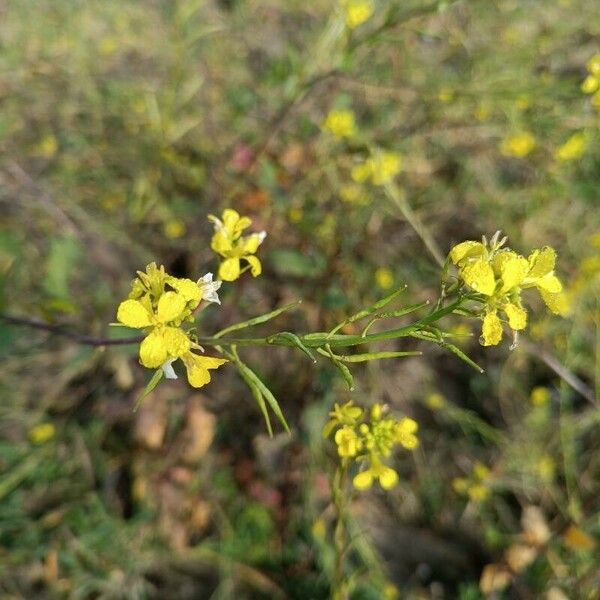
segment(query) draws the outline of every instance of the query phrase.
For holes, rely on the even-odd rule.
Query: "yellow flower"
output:
[[[381,487],[386,490],[393,488],[397,483],[399,478],[397,472],[392,468],[387,466],[375,459],[371,462],[371,466],[367,469],[359,473],[353,478],[353,486],[359,490],[366,490],[372,487],[374,481],[378,481]]]
[[[41,423],[31,428],[28,435],[31,442],[37,445],[42,444],[48,441],[54,437],[56,432],[54,425],[51,423]]]
[[[510,135],[501,142],[500,149],[503,155],[510,157],[523,158],[532,152],[535,147],[536,143],[534,136],[530,133],[526,132],[522,132],[516,134]]]
[[[531,403],[535,406],[541,406],[545,405],[549,402],[551,395],[549,389],[542,386],[538,386],[533,388],[530,394],[530,399]]]
[[[483,318],[481,344],[487,346],[498,344],[502,338],[502,322],[498,313],[504,312],[510,328],[515,332],[525,329],[528,319],[527,312],[521,302],[521,290],[535,287],[550,310],[557,314],[566,314],[568,307],[567,297],[562,293],[562,285],[554,272],[556,253],[550,246],[535,250],[526,258],[507,248],[503,248],[506,238],[501,239],[498,231],[488,243],[484,236],[483,243],[469,240],[456,245],[450,251],[449,258],[458,268],[460,278],[468,287],[485,297],[477,300],[484,305],[480,314]]]
[[[360,439],[353,428],[349,426],[344,426],[337,431],[334,437],[335,442],[337,445],[339,457],[354,457],[362,447],[362,443]]]
[[[218,254],[224,258],[219,268],[219,278],[225,281],[234,281],[242,274],[241,261],[246,261],[250,270],[254,277],[260,275],[262,268],[260,260],[254,255],[266,236],[265,232],[242,236],[243,230],[250,226],[252,221],[247,217],[241,217],[234,209],[225,209],[222,214],[222,220],[210,214],[208,219],[213,222],[215,229],[211,242],[211,248]]]
[[[350,110],[331,110],[328,114],[322,125],[322,129],[329,132],[336,137],[341,138],[354,136],[356,133],[355,114]]]
[[[183,236],[186,230],[185,225],[181,220],[175,219],[169,219],[164,225],[163,229],[165,236],[171,239],[177,239]]]
[[[464,267],[461,273],[464,282],[475,291],[487,296],[491,296],[495,292],[496,283],[493,269],[489,263],[483,258],[480,259]]]
[[[564,162],[579,159],[585,153],[587,142],[584,134],[580,132],[574,134],[562,145],[558,148],[555,154],[557,159]]]
[[[351,176],[354,181],[358,183],[364,183],[370,180],[375,185],[379,186],[384,185],[392,181],[400,171],[402,167],[402,157],[397,153],[377,151],[363,163],[355,166],[351,172]]]
[[[600,108],[600,54],[596,54],[590,58],[586,66],[589,73],[588,75],[581,85],[581,90],[586,94],[594,94],[592,98],[592,105],[597,108]]]
[[[395,434],[397,442],[405,448],[411,450],[417,447],[419,443],[419,441],[415,434],[418,429],[418,425],[417,422],[410,418],[406,417],[395,423]]]
[[[334,409],[329,412],[330,420],[323,428],[323,437],[328,437],[335,428],[339,426],[353,426],[356,424],[363,414],[363,409],[354,405],[353,401],[349,401],[343,405],[336,403],[334,405]]]
[[[483,502],[488,498],[489,494],[489,489],[485,486],[481,484],[475,484],[468,487],[467,493],[470,499],[474,502],[478,503]]]
[[[392,271],[386,268],[381,267],[375,270],[375,281],[377,285],[380,289],[385,290],[389,289],[393,286],[394,282],[394,277]]]
[[[431,392],[425,399],[425,405],[432,410],[439,410],[444,407],[446,401],[443,395],[437,392]]]
[[[215,369],[227,360],[195,355],[190,350],[201,348],[190,340],[186,332],[179,327],[183,321],[191,317],[191,313],[203,299],[213,302],[219,302],[216,292],[221,282],[212,282],[212,274],[208,274],[196,283],[188,279],[176,278],[166,274],[163,267],[158,268],[153,263],[148,265],[146,273],[138,272],[138,278],[133,282],[131,297],[118,305],[117,320],[125,326],[138,329],[146,329],[148,333],[141,343],[139,353],[140,361],[143,366],[154,369],[161,367],[167,378],[177,378],[172,365],[174,361],[181,358],[186,366],[190,384],[194,387],[200,387],[210,381],[208,369]],[[163,291],[168,284],[173,290]]]
[[[345,20],[346,24],[349,29],[353,29],[359,26],[370,18],[374,11],[374,4],[372,0],[340,0],[341,5],[344,12]]]
[[[538,461],[535,468],[538,476],[544,481],[549,482],[553,480],[555,475],[556,465],[554,459],[549,454],[544,454]]]
[[[393,180],[396,175],[400,172],[402,165],[402,160],[400,155],[390,152],[380,152],[370,159],[371,163],[372,180],[375,185],[383,185]]]
[[[361,185],[353,184],[342,185],[339,194],[341,199],[345,202],[358,205],[365,205],[369,203],[370,199],[365,189]]]

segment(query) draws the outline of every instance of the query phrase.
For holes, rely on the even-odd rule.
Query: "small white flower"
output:
[[[161,367],[163,371],[163,372],[166,379],[176,379],[178,378],[172,366],[172,363],[177,359],[168,359]]]
[[[209,302],[213,302],[221,305],[217,291],[223,283],[219,280],[213,281],[213,273],[207,273],[206,275],[200,278],[197,282],[201,289],[202,293],[202,300]]]

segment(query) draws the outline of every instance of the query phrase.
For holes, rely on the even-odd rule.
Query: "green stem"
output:
[[[347,475],[347,467],[346,460],[343,458],[341,464],[337,467],[332,480],[332,496],[335,512],[336,522],[334,532],[334,547],[335,557],[332,587],[332,600],[347,600],[348,596],[348,587],[344,572],[344,556],[346,551],[347,537],[346,527],[347,509],[347,495],[345,491]]]
[[[304,346],[311,348],[320,348],[327,344],[333,347],[351,347],[381,341],[411,336],[413,333],[455,311],[462,303],[465,298],[460,298],[453,303],[437,310],[409,325],[381,332],[365,335],[338,335],[330,336],[330,332],[321,332],[301,335],[297,336]],[[281,346],[292,347],[296,346],[294,341],[285,337],[271,336],[262,338],[226,338],[200,337],[196,340],[200,345],[213,346],[230,346],[234,345],[245,346]]]

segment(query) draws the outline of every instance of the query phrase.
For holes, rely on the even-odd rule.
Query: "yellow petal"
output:
[[[168,354],[162,334],[161,330],[155,329],[143,340],[140,346],[140,360],[143,365],[148,368],[156,368],[162,365],[168,358]]]
[[[213,236],[211,240],[211,249],[215,252],[223,256],[228,255],[226,254],[232,250],[232,241],[225,231],[217,231]]]
[[[552,274],[548,274],[543,277],[536,280],[535,284],[538,288],[547,292],[554,293],[558,293],[562,291],[562,285],[560,281],[556,276]]]
[[[223,261],[220,266],[218,274],[220,279],[227,281],[233,281],[239,278],[240,274],[240,262],[239,258],[230,258]]]
[[[373,475],[370,469],[357,474],[353,479],[353,484],[356,489],[361,490],[366,490],[371,488],[373,483]]]
[[[489,312],[484,318],[482,328],[482,338],[483,340],[482,345],[487,346],[496,345],[501,341],[503,332],[502,325],[500,320],[495,312]]]
[[[553,313],[561,316],[565,316],[569,313],[570,307],[569,301],[566,295],[563,292],[555,293],[548,292],[542,289],[539,289],[540,294],[548,309]]]
[[[555,267],[556,257],[556,251],[550,247],[545,247],[541,249],[534,250],[528,259],[530,265],[530,269],[528,274],[528,278],[533,279],[537,279],[542,277],[553,271]]]
[[[180,278],[170,277],[167,281],[171,287],[173,287],[187,302],[191,302],[197,306],[201,299],[202,295],[202,291],[199,285],[195,282],[186,278]]]
[[[501,264],[502,291],[505,292],[512,289],[522,283],[529,271],[529,263],[524,257],[517,255],[510,256]]]
[[[182,295],[176,292],[169,291],[163,294],[158,301],[157,312],[157,318],[162,323],[167,323],[181,317],[186,307],[186,300]]]
[[[359,183],[363,183],[368,180],[372,173],[371,167],[370,163],[366,162],[352,168],[351,173],[351,177],[355,182]]]
[[[260,260],[255,256],[246,256],[245,259],[250,265],[251,269],[251,273],[254,278],[260,275],[262,271],[262,266]]]
[[[167,351],[171,358],[180,358],[191,349],[191,343],[184,331],[176,327],[165,327],[162,332],[164,344]]]
[[[188,352],[183,358],[187,370],[188,380],[193,387],[199,388],[205,385],[211,381],[211,376],[208,369],[215,369],[228,361],[225,359],[221,359],[214,357],[209,357],[201,356]]]
[[[475,291],[490,297],[494,293],[495,287],[495,280],[493,270],[490,264],[482,258],[475,262],[464,267],[461,272],[463,280]]]
[[[394,487],[398,482],[399,478],[397,473],[394,469],[382,465],[379,470],[379,480],[380,484],[383,489],[388,490]]]
[[[466,258],[476,257],[480,256],[484,253],[485,249],[484,245],[480,242],[472,241],[467,241],[460,243],[452,248],[449,254],[450,258],[454,264],[458,264],[461,261]]]
[[[244,254],[254,254],[264,239],[266,235],[263,233],[256,233],[243,238],[242,250]]]
[[[517,305],[511,303],[506,305],[504,309],[509,321],[509,326],[514,330],[521,330],[526,328],[527,322],[527,313],[525,309]]]
[[[151,325],[151,316],[141,302],[137,300],[129,299],[121,303],[118,308],[117,316],[117,320],[127,326],[133,328],[142,328]]]
[[[596,76],[590,74],[586,78],[581,85],[581,89],[584,93],[589,94],[594,93],[599,88],[600,84],[600,79]]]

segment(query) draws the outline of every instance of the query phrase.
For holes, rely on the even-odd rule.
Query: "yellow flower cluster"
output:
[[[261,261],[254,255],[266,236],[266,232],[263,232],[242,236],[242,232],[253,223],[249,217],[241,217],[234,209],[224,209],[221,219],[211,215],[207,218],[214,223],[215,232],[211,241],[211,248],[224,259],[221,263],[218,273],[219,278],[225,281],[233,281],[239,278],[244,271],[249,269],[254,277],[258,276],[262,271]],[[241,261],[248,262],[247,266],[242,269]]]
[[[350,110],[344,109],[342,110],[333,110],[329,112],[322,125],[322,129],[330,133],[334,136],[340,138],[348,138],[354,136],[357,132],[354,113]]]
[[[172,379],[177,378],[172,365],[174,361],[181,359],[186,367],[188,380],[191,385],[198,388],[210,382],[211,377],[208,369],[216,369],[228,360],[196,354],[192,350],[202,350],[181,326],[186,321],[193,321],[193,313],[202,300],[219,303],[217,291],[221,284],[220,280],[213,282],[211,272],[196,282],[185,278],[177,278],[167,274],[163,266],[157,267],[155,263],[150,263],[144,272],[138,271],[138,276],[133,282],[129,297],[118,306],[117,319],[121,324],[131,328],[144,329],[147,333],[140,346],[139,357],[142,365],[150,369],[162,368],[165,376]]]
[[[350,401],[343,405],[335,404],[334,410],[330,412],[330,420],[323,429],[323,437],[328,437],[335,430],[334,438],[339,456],[344,460],[352,459],[366,466],[353,479],[353,486],[360,490],[369,489],[376,480],[384,490],[392,489],[398,481],[398,474],[394,469],[386,465],[384,460],[388,458],[396,444],[410,450],[417,447],[419,442],[416,436],[418,425],[414,420],[406,417],[399,420],[389,416],[384,416],[385,408],[376,403],[367,413]]]
[[[507,137],[500,143],[500,151],[505,156],[517,158],[523,158],[532,152],[536,145],[536,141],[533,135],[527,132],[520,132]]]
[[[592,94],[591,103],[595,108],[600,109],[600,54],[596,54],[590,58],[587,64],[588,75],[581,85],[582,91],[587,94]]]
[[[373,0],[339,0],[344,13],[346,25],[349,29],[353,29],[359,26],[368,20],[372,15],[374,11],[374,5]]]
[[[363,183],[370,181],[375,185],[380,186],[391,182],[400,171],[402,167],[402,158],[399,154],[391,152],[377,151],[369,158],[364,162],[354,167],[351,172],[351,176],[354,181],[358,183]]]
[[[489,470],[484,464],[477,462],[474,466],[471,475],[465,478],[455,478],[452,483],[455,491],[460,494],[468,496],[471,501],[478,502],[483,502],[489,497],[490,491],[489,482],[490,484],[490,474]]]
[[[499,239],[500,231],[488,242],[484,237],[482,242],[466,241],[454,246],[450,252],[449,259],[457,266],[461,282],[478,294],[478,300],[485,305],[482,315],[483,319],[481,343],[486,346],[496,345],[501,341],[503,333],[502,322],[498,314],[503,312],[508,320],[509,327],[515,332],[522,330],[527,326],[527,312],[522,304],[521,294],[524,289],[536,288],[550,311],[563,316],[568,310],[566,298],[562,291],[563,287],[554,272],[556,257],[556,251],[549,247],[534,250],[527,259],[503,245],[507,238]]]

